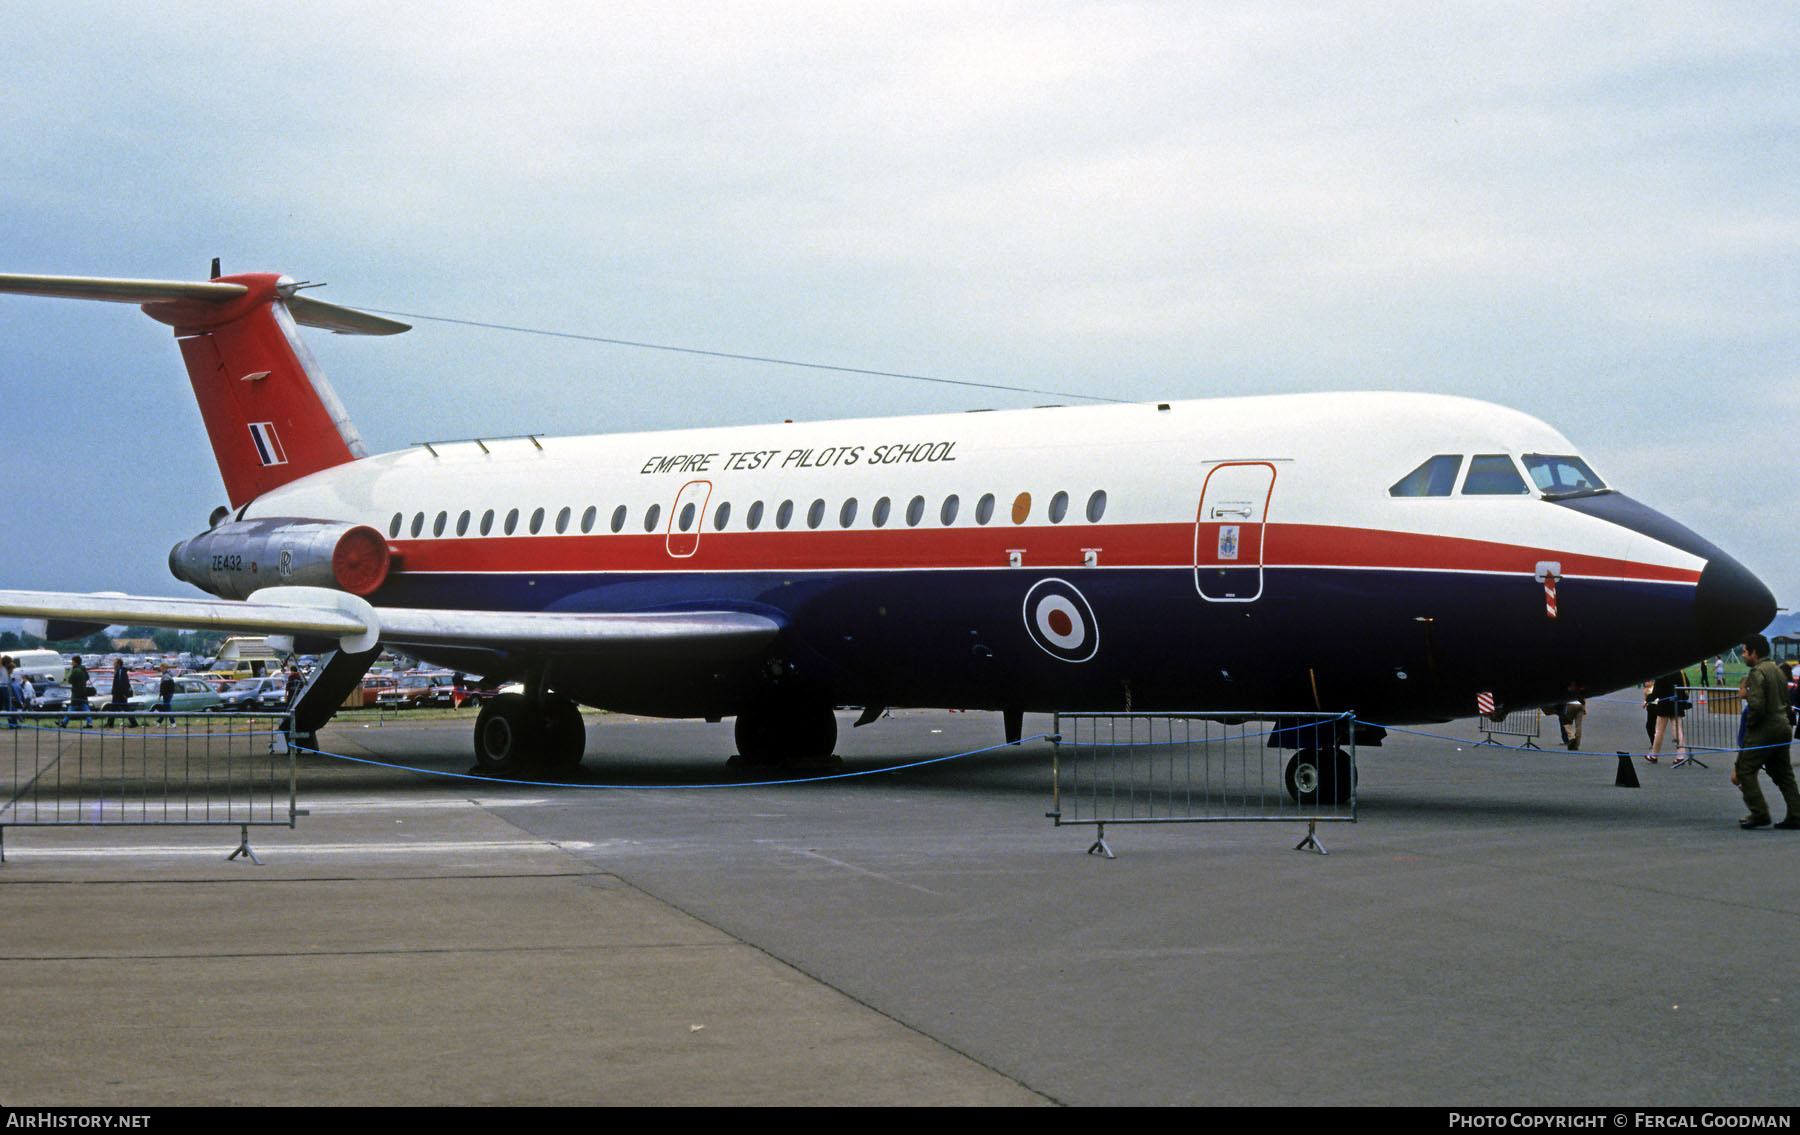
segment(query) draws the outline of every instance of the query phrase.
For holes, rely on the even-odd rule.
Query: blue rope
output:
[[[568,789],[649,790],[742,788],[817,783],[876,775],[924,767],[1020,746],[1029,741],[1057,739],[1055,734],[1039,734],[1023,738],[1018,742],[1007,742],[962,753],[880,768],[818,776],[749,782],[719,783],[702,783],[682,785],[600,784],[573,784],[555,781],[531,781],[466,773],[450,773],[343,755],[296,745],[289,746],[295,750],[357,764],[452,779],[531,787]]]

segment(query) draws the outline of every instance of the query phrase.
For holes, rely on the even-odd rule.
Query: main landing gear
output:
[[[1285,773],[1285,785],[1289,796],[1302,806],[1345,804],[1351,799],[1355,783],[1355,771],[1350,757],[1343,749],[1336,749],[1326,752],[1316,749],[1300,749],[1288,762]]]
[[[477,765],[487,773],[510,773],[531,765],[549,768],[568,768],[580,763],[585,744],[585,727],[576,703],[555,694],[535,698],[529,694],[510,693],[497,696],[484,704],[476,721],[474,743]]]
[[[792,765],[823,762],[832,756],[837,738],[837,720],[830,704],[790,700],[773,700],[748,707],[736,717],[735,734],[739,754],[745,763],[754,766]]]

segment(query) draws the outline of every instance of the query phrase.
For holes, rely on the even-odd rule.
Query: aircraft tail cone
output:
[[[1618,751],[1618,767],[1615,779],[1615,787],[1630,788],[1639,788],[1640,784],[1631,755],[1624,751]]]

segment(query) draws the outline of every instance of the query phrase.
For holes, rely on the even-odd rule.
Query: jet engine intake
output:
[[[379,531],[368,526],[300,518],[266,518],[222,523],[173,547],[168,562],[173,576],[222,598],[245,599],[258,589],[276,586],[311,586],[339,589],[362,597],[374,593],[386,580],[398,558]]]

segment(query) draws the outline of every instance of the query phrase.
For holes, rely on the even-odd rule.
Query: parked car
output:
[[[69,699],[69,687],[65,681],[47,684],[34,684],[35,698],[33,709],[41,711],[61,711],[67,707]],[[110,700],[110,673],[102,675],[107,682],[107,692],[97,688],[91,675],[87,683],[87,702],[93,710],[101,710]]]
[[[403,709],[437,705],[454,706],[456,690],[455,676],[448,672],[401,674],[397,686],[378,692],[377,703],[383,709]]]
[[[69,687],[62,683],[51,683],[35,687],[35,700],[31,708],[38,711],[49,712],[61,711],[66,708],[68,701]],[[94,695],[90,694],[90,705],[94,700]]]
[[[499,691],[496,685],[488,684],[476,684],[467,680],[463,674],[455,676],[461,680],[455,689],[454,703],[456,707],[470,706],[477,707],[498,696]]]
[[[185,675],[174,677],[175,689],[169,709],[176,712],[191,712],[211,710],[221,705],[221,697],[213,683],[202,678]],[[141,713],[154,709],[159,703],[160,678],[148,680],[138,685],[138,692],[130,699],[129,704],[133,711]]]
[[[285,673],[269,677],[257,700],[257,708],[273,712],[285,711],[289,705],[288,679]]]
[[[255,678],[246,678],[233,682],[220,692],[218,710],[222,712],[253,712],[285,705],[285,676],[266,676]],[[273,702],[266,700],[273,697]]]

